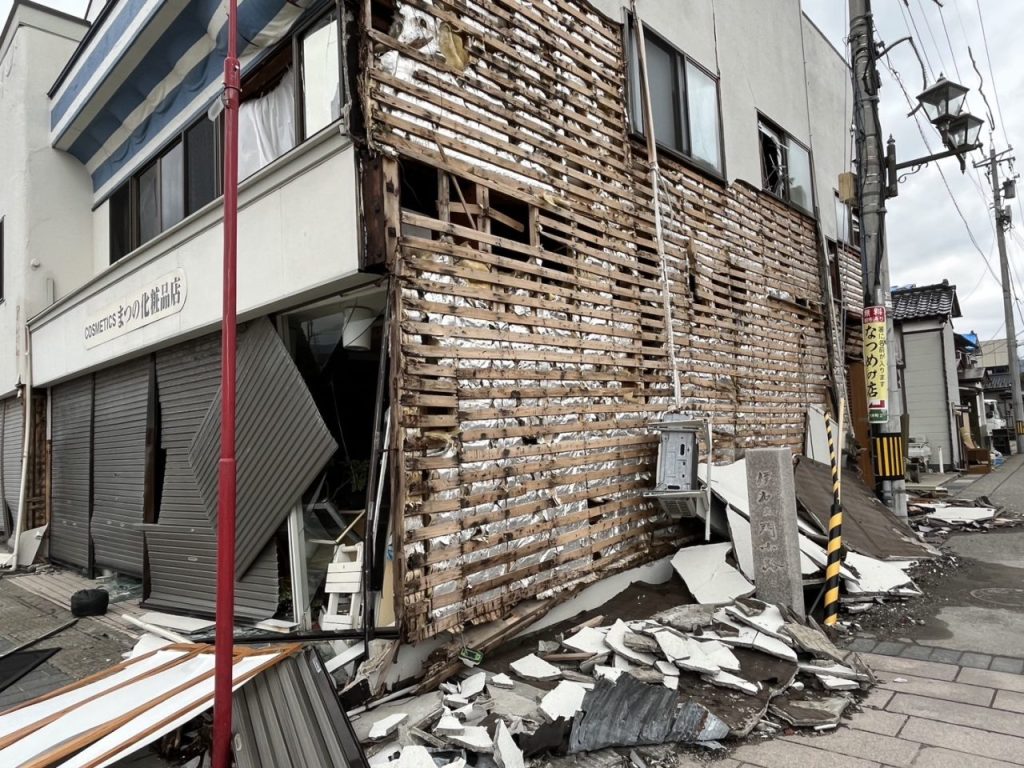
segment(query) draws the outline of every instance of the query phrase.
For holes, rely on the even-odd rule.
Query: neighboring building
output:
[[[618,1],[546,0],[472,4],[456,15],[432,2],[341,3],[349,23],[339,24],[337,4],[255,0],[240,5],[244,79],[239,234],[240,389],[238,613],[247,619],[271,615],[287,595],[300,622],[311,619],[333,540],[350,521],[365,544],[368,614],[377,625],[400,624],[405,639],[418,640],[511,616],[538,615],[571,589],[670,552],[694,535],[688,524],[664,515],[648,499],[658,438],[646,426],[673,405],[673,372],[678,370],[684,411],[713,420],[716,458],[729,460],[758,445],[802,446],[807,407],[827,403],[857,326],[860,297],[854,214],[835,203],[836,176],[847,168],[849,70],[794,0],[744,1],[642,2],[662,178],[663,243],[658,243],[640,109],[634,23]],[[90,176],[92,188],[75,192],[92,232],[73,253],[90,273],[30,320],[33,384],[49,394],[52,469],[49,557],[85,569],[107,568],[143,579],[147,606],[204,614],[213,608],[221,250],[220,123],[208,116],[219,95],[224,38],[219,5],[115,0],[106,7],[50,92],[50,140],[77,180]]]
[[[0,333],[0,543],[12,532],[22,490],[24,422],[24,402],[29,378],[26,321],[91,276],[90,244],[92,237],[88,177],[73,159],[50,149],[47,127],[48,102],[46,92],[88,28],[84,21],[24,0],[15,0],[0,37],[0,147],[0,179]],[[24,488],[27,525],[45,523],[46,444],[35,443]],[[43,438],[46,431],[45,389],[34,398],[34,424]]]
[[[961,415],[957,357],[952,321],[961,315],[955,287],[944,281],[936,285],[903,287],[892,289],[893,320],[901,352],[906,409],[909,419],[909,437],[912,442],[927,442],[931,450],[930,465],[962,466],[963,454],[959,430]]]

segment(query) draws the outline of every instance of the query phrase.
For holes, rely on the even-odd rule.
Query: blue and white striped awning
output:
[[[50,97],[51,145],[68,152],[84,163],[92,178],[96,200],[104,198],[186,124],[205,111],[222,90],[223,62],[226,50],[227,3],[222,0],[119,0],[75,55]],[[292,27],[308,3],[285,0],[239,0],[238,43],[243,69],[251,65]]]

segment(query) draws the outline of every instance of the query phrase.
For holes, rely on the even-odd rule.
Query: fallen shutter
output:
[[[156,381],[160,420],[160,447],[165,453],[162,487],[159,491],[159,514],[156,525],[145,525],[149,570],[147,607],[201,614],[213,614],[215,610],[216,566],[216,536],[188,459],[189,449],[218,390],[220,378],[219,333],[156,354]],[[253,566],[235,586],[235,613],[240,617],[263,619],[274,614],[278,603],[278,570],[276,546],[272,541],[261,553]]]
[[[142,524],[144,520],[146,468],[146,435],[149,417],[149,402],[152,383],[152,364],[148,357],[95,373],[94,402],[93,480],[93,512],[91,528],[96,564],[141,578],[143,570],[143,537]]]
[[[236,576],[245,574],[309,485],[324,467],[337,447],[302,377],[269,320],[261,318],[240,329],[237,358],[237,497]],[[219,390],[190,449],[189,459],[211,520],[216,525],[221,396]]]
[[[3,424],[2,469],[3,474],[2,493],[7,513],[1,516],[12,524],[18,512],[18,505],[21,485],[24,421],[22,401],[14,396],[3,401]]]
[[[89,562],[90,480],[92,424],[92,377],[88,376],[51,388],[51,518],[49,530],[49,555],[51,559],[71,565],[87,567]]]

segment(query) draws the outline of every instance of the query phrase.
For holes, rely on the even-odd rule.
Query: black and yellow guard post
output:
[[[831,469],[833,497],[828,529],[826,580],[824,599],[824,621],[826,625],[835,625],[838,618],[840,583],[840,573],[843,557],[842,534],[841,475],[841,452],[837,444],[837,437],[833,431],[831,419],[826,418],[826,427]],[[845,401],[840,399],[838,430],[841,439],[843,426],[843,413]]]

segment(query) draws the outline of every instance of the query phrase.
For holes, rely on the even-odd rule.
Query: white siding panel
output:
[[[945,358],[942,341],[942,331],[908,334],[904,336],[906,394],[910,421],[909,435],[926,437],[931,446],[933,463],[937,462],[940,447],[947,464],[954,459],[950,430]]]

